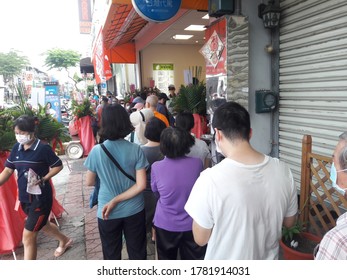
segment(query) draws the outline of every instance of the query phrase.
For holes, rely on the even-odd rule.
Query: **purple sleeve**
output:
[[[156,179],[155,172],[156,168],[156,164],[154,162],[151,168],[151,188],[153,192],[158,192]]]

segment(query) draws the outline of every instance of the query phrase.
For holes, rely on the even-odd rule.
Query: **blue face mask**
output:
[[[331,167],[330,174],[330,180],[332,181],[332,185],[335,190],[344,196],[346,192],[346,189],[343,189],[337,185],[337,173],[340,172],[347,170],[347,169],[345,169],[337,171],[335,167],[334,162]]]

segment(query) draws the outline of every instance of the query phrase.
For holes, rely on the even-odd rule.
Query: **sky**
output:
[[[43,71],[47,70],[44,66],[44,58],[41,54],[50,49],[55,48],[75,50],[82,55],[82,58],[88,55],[90,43],[90,34],[79,34],[79,25],[78,0],[0,0],[0,9],[1,13],[0,20],[0,52],[7,52],[11,49],[19,50],[21,55],[26,55],[33,66]]]

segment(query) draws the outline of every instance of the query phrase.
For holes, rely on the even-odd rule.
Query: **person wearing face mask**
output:
[[[291,171],[287,165],[277,159],[268,156],[255,150],[249,142],[252,135],[249,112],[237,102],[227,102],[216,109],[212,122],[215,134],[215,141],[218,149],[225,158],[219,163],[210,168],[205,169],[195,183],[184,208],[193,219],[193,231],[195,242],[201,246],[207,244],[205,259],[215,259],[219,260],[234,259],[244,260],[249,259],[279,259],[279,241],[281,237],[282,226],[289,227],[295,225],[298,208],[297,192]]]
[[[5,168],[0,174],[0,188],[12,175],[16,169],[17,176],[19,199],[21,207],[24,212],[27,216],[24,227],[22,240],[24,247],[24,260],[33,260],[37,258],[37,239],[38,233],[41,229],[50,236],[54,237],[60,243],[54,254],[55,257],[60,257],[71,246],[73,241],[61,232],[56,225],[50,222],[49,218],[52,208],[53,198],[52,187],[49,180],[63,169],[62,162],[49,145],[44,143],[35,137],[35,118],[24,115],[15,120],[14,130],[17,142],[13,147],[9,157],[5,163]],[[29,186],[31,183],[37,187],[35,191],[31,190]]]
[[[317,253],[315,257],[316,260],[347,260],[347,211],[338,218],[336,222],[336,226],[326,233],[323,238],[319,245]],[[330,175],[330,179],[332,183],[332,187],[342,196],[347,200],[347,131],[339,135],[339,140],[333,154],[333,163],[331,167]]]

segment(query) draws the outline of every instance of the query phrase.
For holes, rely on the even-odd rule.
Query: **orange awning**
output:
[[[110,63],[136,63],[136,58],[135,45],[133,42],[129,42],[124,44],[118,45],[109,50],[106,50],[109,60]]]
[[[136,63],[136,56],[134,44],[132,42],[133,39],[148,22],[137,14],[132,5],[131,0],[113,0],[104,25],[103,30],[104,45],[107,53],[109,52],[109,58],[111,63]],[[208,0],[182,0],[181,9],[208,10]]]
[[[186,9],[203,10],[208,10],[208,0],[182,0],[181,7],[182,9]],[[112,2],[113,4],[117,4],[132,5],[132,1],[130,0],[113,0]]]

